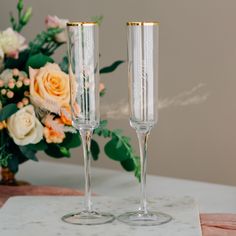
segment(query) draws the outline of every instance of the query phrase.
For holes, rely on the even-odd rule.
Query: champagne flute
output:
[[[62,220],[68,223],[84,225],[96,225],[111,222],[115,219],[113,215],[109,213],[101,213],[93,210],[91,198],[91,185],[90,164],[91,166],[90,152],[91,140],[94,128],[98,127],[100,121],[99,98],[99,62],[98,39],[98,24],[94,22],[69,22],[67,25],[68,43],[67,41],[68,49],[69,72],[70,82],[70,104],[72,112],[72,124],[80,133],[82,141],[84,158],[85,190],[85,199],[84,210],[76,213],[71,213],[62,217]]]
[[[157,122],[158,117],[157,108],[158,99],[157,95],[158,91],[157,87],[158,77],[159,31],[159,22],[127,22],[128,34],[128,76],[129,98],[130,120],[130,124],[136,131],[139,143],[141,168],[141,191],[140,206],[138,210],[134,212],[128,212],[118,216],[118,220],[119,220],[130,225],[138,225],[142,226],[157,225],[169,222],[172,218],[168,214],[148,210],[146,196],[146,178],[147,156],[147,141],[151,130]]]

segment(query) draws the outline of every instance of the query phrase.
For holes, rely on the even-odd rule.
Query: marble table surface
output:
[[[236,213],[236,187],[193,181],[172,178],[147,175],[147,187],[148,197],[171,196],[181,197],[184,196],[190,196],[196,200],[198,204],[200,212],[206,213],[215,212]],[[83,190],[84,179],[82,166],[68,164],[56,163],[41,161],[37,163],[28,160],[28,162],[20,166],[20,171],[17,177],[18,179],[27,180],[33,184],[38,185],[49,185],[53,186],[77,188],[78,189]],[[132,173],[128,173],[124,171],[117,171],[99,168],[92,168],[92,188],[95,193],[102,196],[121,197],[138,197],[139,191],[139,186]]]
[[[73,225],[64,222],[60,219],[63,215],[83,209],[83,197],[79,196],[73,197],[44,196],[42,197],[13,197],[8,200],[0,211],[0,235],[7,236],[64,236],[129,236],[141,236],[145,235],[150,236],[201,236],[201,231],[199,217],[199,213],[195,201],[189,197],[159,197],[153,198],[148,202],[151,209],[167,213],[172,216],[172,220],[166,224],[146,227],[142,226],[130,226],[116,220],[109,224],[91,226]],[[133,197],[120,198],[95,196],[93,199],[95,210],[101,209],[105,212],[111,212],[116,216],[123,213],[128,210],[136,210],[139,200]]]

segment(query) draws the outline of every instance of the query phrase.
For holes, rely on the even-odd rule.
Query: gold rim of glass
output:
[[[137,22],[133,21],[135,22],[127,22],[127,26],[141,26],[145,25],[143,26],[148,25],[152,26],[155,25],[160,25],[160,22],[158,21],[153,21],[147,22],[149,21],[145,22]]]
[[[84,25],[88,26],[93,25],[98,25],[98,23],[96,22],[67,22],[67,26],[79,26]]]

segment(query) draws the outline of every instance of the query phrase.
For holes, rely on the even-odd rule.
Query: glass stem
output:
[[[90,169],[91,165],[90,151],[91,141],[93,130],[91,129],[80,129],[80,133],[82,141],[84,158],[84,166],[85,184],[85,210],[89,212],[93,211],[92,210],[91,191],[91,173]]]
[[[150,131],[142,132],[137,131],[137,133],[139,144],[140,154],[141,172],[141,185],[140,183],[141,188],[141,192],[140,205],[139,210],[145,213],[147,213],[147,209],[146,190],[146,178],[147,160],[147,142]]]

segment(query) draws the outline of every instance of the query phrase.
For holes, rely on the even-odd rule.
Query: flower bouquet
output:
[[[43,151],[49,156],[55,158],[70,157],[70,149],[78,147],[81,145],[80,135],[72,125],[70,115],[69,96],[69,79],[67,71],[68,63],[67,56],[64,56],[59,64],[54,62],[53,55],[56,50],[66,42],[65,28],[67,20],[61,19],[55,16],[47,16],[45,22],[46,25],[45,30],[40,33],[31,41],[27,44],[26,40],[21,33],[22,29],[26,26],[30,19],[32,14],[32,9],[28,8],[24,11],[24,4],[23,0],[19,0],[17,4],[18,17],[17,19],[10,13],[10,18],[11,26],[5,30],[0,32],[0,165],[2,169],[3,176],[2,183],[9,182],[9,176],[14,175],[18,170],[20,164],[28,160],[37,161],[36,152]],[[139,177],[140,171],[139,158],[135,156],[128,137],[122,135],[120,130],[109,130],[107,127],[107,120],[102,120],[98,128],[94,132],[97,136],[101,136],[109,140],[104,146],[104,150],[107,156],[115,161],[119,161],[123,168],[128,171],[134,171],[136,176]],[[94,160],[98,159],[100,151],[99,145],[94,138],[91,144],[91,154]],[[105,67],[100,70],[100,74],[113,72],[123,61],[117,60],[109,66]],[[105,87],[102,82],[100,85],[100,96],[104,96],[105,92]],[[96,21],[101,21],[101,17],[96,17]],[[16,184],[14,180],[10,180],[10,184]]]

